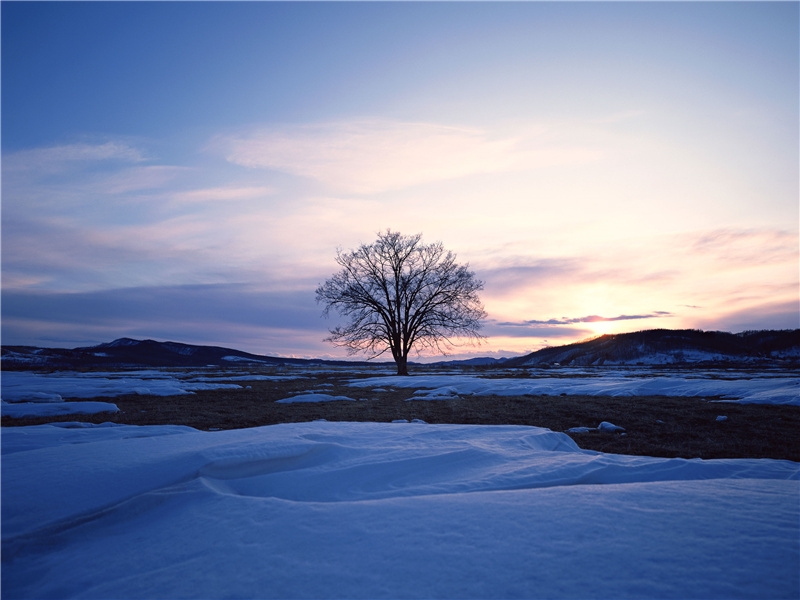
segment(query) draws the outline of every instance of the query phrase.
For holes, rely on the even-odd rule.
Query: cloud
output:
[[[3,156],[3,171],[35,171],[41,174],[59,172],[68,169],[73,169],[78,165],[101,161],[120,161],[132,163],[141,162],[146,159],[140,150],[124,142],[109,141],[101,144],[78,143],[17,151]]]
[[[749,330],[772,329],[800,329],[800,302],[795,295],[795,300],[774,302],[753,302],[749,306],[731,311],[723,315],[704,320],[698,325],[705,329],[730,331],[737,332]]]
[[[525,322],[516,323],[510,322],[500,322],[493,319],[488,319],[484,324],[481,333],[489,338],[563,338],[578,339],[585,338],[593,333],[591,329],[575,327],[553,327],[549,325],[532,325]]]
[[[248,187],[234,186],[229,187],[217,187],[176,192],[170,196],[171,200],[175,202],[186,203],[227,202],[256,199],[272,195],[276,193],[275,188],[263,186],[252,186]]]
[[[483,173],[494,173],[587,161],[595,159],[598,153],[588,148],[557,144],[545,129],[534,127],[503,135],[479,129],[418,122],[404,122],[382,119],[372,119],[277,128],[266,128],[247,133],[219,136],[209,146],[224,153],[229,162],[247,167],[277,170],[316,180],[338,192],[368,194]]]
[[[779,229],[744,229],[724,228],[710,231],[688,234],[684,238],[690,245],[691,253],[710,258],[725,265],[739,268],[743,266],[772,264],[789,261],[797,263],[800,256],[797,233]]]
[[[95,194],[128,194],[145,190],[160,190],[181,175],[193,172],[192,168],[166,165],[148,165],[125,168],[110,176],[100,178],[86,186],[86,191]]]
[[[479,277],[486,282],[486,288],[491,290],[492,294],[517,294],[525,290],[536,286],[555,285],[560,281],[573,279],[579,277],[585,280],[586,274],[586,259],[579,257],[570,257],[539,259],[527,259],[524,264],[496,267],[481,268],[481,260],[479,256],[476,266]]]
[[[669,317],[673,316],[669,311],[654,311],[653,313],[641,315],[621,315],[614,317],[605,317],[594,315],[573,318],[563,317],[559,319],[537,320],[527,320],[519,322],[510,322],[498,323],[498,325],[505,326],[521,327],[538,326],[552,326],[569,325],[581,323],[589,323],[619,321]]]
[[[98,342],[111,340],[122,336],[147,337],[192,343],[212,343],[263,353],[288,352],[305,350],[309,353],[331,350],[322,343],[328,323],[321,317],[321,309],[316,305],[312,288],[305,290],[262,289],[248,284],[215,284],[211,285],[184,285],[125,288],[77,293],[33,291],[2,291],[2,337],[5,345],[41,345],[56,338],[69,346],[69,341],[84,340],[91,335]]]

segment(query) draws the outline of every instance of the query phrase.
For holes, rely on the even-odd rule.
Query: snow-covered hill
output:
[[[744,363],[771,363],[798,362],[800,358],[800,330],[756,331],[737,333],[691,330],[674,330],[660,329],[630,333],[604,335],[588,341],[562,346],[546,348],[522,357],[510,359],[504,363],[504,367],[515,367],[553,365],[587,366],[592,365],[644,365]]]
[[[227,366],[239,364],[265,365],[352,364],[360,363],[286,358],[253,354],[225,347],[185,344],[175,342],[121,338],[111,342],[88,347],[80,347],[72,349],[44,348],[25,346],[2,346],[2,369],[29,369],[56,368],[60,369],[138,367],[182,367]]]
[[[706,332],[694,330],[648,330],[634,333],[607,335],[588,341],[564,346],[546,348],[525,356],[507,359],[480,357],[464,360],[443,360],[427,366],[501,368],[551,365],[576,366],[599,365],[646,365],[744,363],[800,364],[800,330],[743,332],[736,334],[724,332]],[[315,359],[297,359],[258,355],[223,347],[121,338],[108,343],[71,349],[7,346],[2,346],[2,369],[10,370],[51,368],[60,369],[138,367],[187,367],[249,365],[330,365],[382,367],[389,363],[358,361],[334,361]]]

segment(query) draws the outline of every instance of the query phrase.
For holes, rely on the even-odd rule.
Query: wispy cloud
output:
[[[303,350],[309,355],[316,353],[324,336],[326,323],[322,320],[312,294],[263,288],[247,284],[212,284],[121,288],[78,293],[35,291],[3,291],[3,337],[13,338],[21,331],[34,332],[35,342],[44,345],[55,336],[60,337],[65,345],[78,345],[91,336],[94,343],[110,340],[123,335],[227,346],[267,354],[285,354]]]
[[[526,320],[519,322],[508,322],[498,323],[498,325],[505,326],[525,327],[530,326],[550,326],[571,325],[581,323],[591,323],[617,321],[635,320],[657,318],[661,318],[673,316],[669,311],[655,311],[649,314],[637,315],[621,315],[614,317],[605,317],[597,315],[590,315],[582,317],[571,317],[554,318],[546,320]]]
[[[375,119],[263,129],[218,137],[209,146],[224,153],[228,161],[244,166],[282,171],[316,180],[338,192],[363,194],[374,193],[476,174],[499,172],[589,161],[596,157],[598,151],[583,147],[558,144],[542,127],[532,127],[510,134],[496,134],[485,130],[428,123]]]
[[[787,261],[797,261],[800,256],[797,233],[786,230],[770,229],[743,229],[726,228],[690,234],[685,235],[693,253],[711,258],[721,263],[739,268],[749,265],[759,265]]]
[[[180,191],[171,195],[171,199],[176,202],[185,203],[230,202],[235,201],[248,200],[270,196],[276,193],[275,188],[263,186],[252,186],[246,187],[233,186],[229,187],[218,187]]]
[[[114,160],[128,162],[141,162],[145,160],[143,153],[138,149],[124,142],[110,141],[98,144],[79,143],[23,150],[3,155],[3,170],[18,171],[35,171],[41,174],[61,171],[67,169],[74,169],[77,164]]]
[[[87,192],[99,194],[126,194],[145,191],[160,190],[180,176],[195,171],[191,168],[167,165],[148,165],[127,167],[116,172],[109,176],[100,177],[90,182],[86,187]]]
[[[593,333],[592,329],[570,326],[555,327],[548,325],[532,325],[525,322],[514,323],[510,322],[500,322],[490,318],[484,324],[482,332],[485,336],[498,339],[509,338],[528,339],[567,338],[578,339],[587,337]],[[518,344],[508,344],[512,347]]]

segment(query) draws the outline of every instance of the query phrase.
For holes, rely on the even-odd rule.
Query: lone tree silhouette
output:
[[[453,338],[464,338],[473,343],[483,338],[478,331],[486,314],[478,296],[484,285],[466,265],[456,264],[456,255],[444,249],[441,243],[422,244],[421,234],[406,236],[387,230],[373,243],[349,252],[337,251],[336,262],[343,268],[315,290],[317,303],[325,303],[324,316],[328,316],[332,310],[349,319],[348,324],[330,330],[331,335],[325,340],[348,349],[350,355],[366,351],[371,359],[390,351],[397,365],[397,375],[408,375],[407,360],[412,347],[417,352],[428,349],[444,354],[455,346]]]

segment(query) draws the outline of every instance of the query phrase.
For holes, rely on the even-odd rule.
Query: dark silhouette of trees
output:
[[[406,236],[387,230],[373,243],[349,252],[337,251],[336,261],[343,268],[315,290],[317,302],[326,305],[323,314],[327,317],[332,309],[348,319],[348,323],[330,330],[331,335],[325,340],[348,349],[350,355],[365,351],[372,359],[390,351],[397,365],[398,375],[408,375],[407,360],[412,347],[417,352],[427,349],[444,354],[455,346],[454,339],[464,339],[473,343],[482,339],[478,331],[486,314],[478,296],[484,285],[466,265],[459,265],[454,254],[444,249],[441,243],[422,244],[421,234]]]

